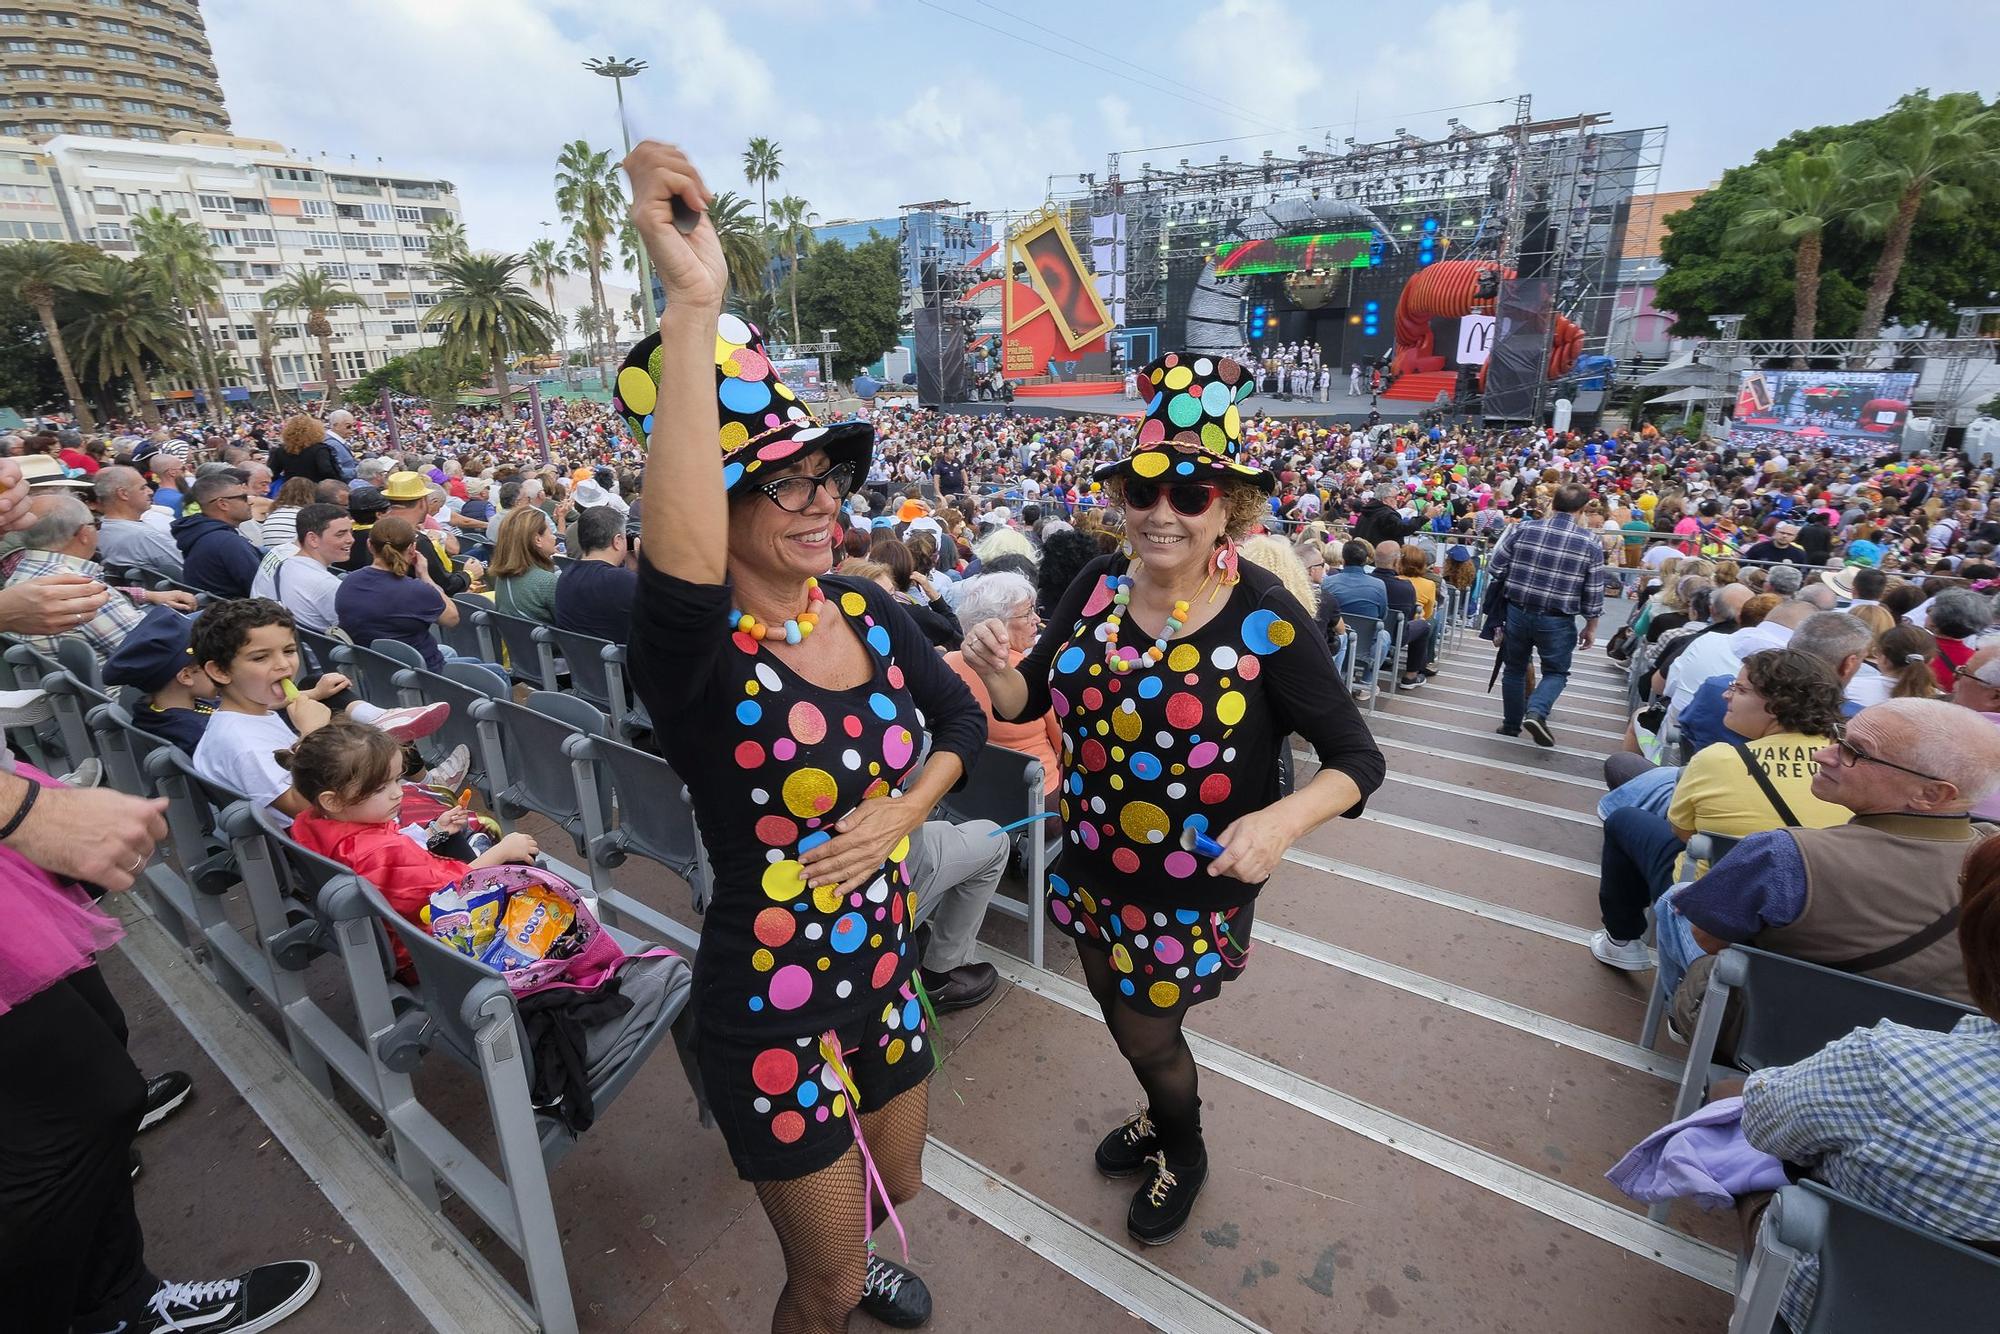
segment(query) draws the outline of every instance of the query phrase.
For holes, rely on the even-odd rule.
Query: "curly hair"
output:
[[[280,441],[286,453],[295,455],[324,440],[326,435],[325,427],[317,418],[301,415],[288,418],[283,424],[280,434]]]
[[[1743,671],[1753,691],[1783,730],[1813,736],[1831,736],[1842,721],[1843,691],[1831,667],[1818,657],[1790,648],[1758,651],[1743,660]]]
[[[1036,574],[1038,609],[1045,615],[1050,614],[1082,569],[1101,554],[1097,539],[1093,534],[1077,531],[1058,531],[1045,539],[1041,561]]]
[[[1221,476],[1215,479],[1220,489],[1220,498],[1227,511],[1224,533],[1228,538],[1241,539],[1253,527],[1270,516],[1268,501],[1262,490],[1252,482],[1230,476]],[[1125,507],[1125,485],[1127,480],[1123,474],[1115,474],[1104,484],[1108,503],[1121,509]]]
[[[295,628],[295,620],[290,610],[281,603],[263,598],[243,598],[217,602],[205,609],[196,620],[191,633],[190,652],[193,661],[205,667],[213,662],[227,671],[254,629],[272,625]]]

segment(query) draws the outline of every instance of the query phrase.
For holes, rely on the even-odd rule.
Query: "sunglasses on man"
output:
[[[1181,482],[1163,483],[1145,480],[1128,479],[1124,485],[1124,504],[1127,509],[1148,512],[1158,505],[1163,497],[1175,512],[1186,517],[1199,517],[1209,509],[1221,492],[1220,485],[1212,482]]]

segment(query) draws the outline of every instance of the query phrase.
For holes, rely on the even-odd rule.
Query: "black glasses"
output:
[[[842,462],[817,475],[798,474],[759,484],[755,487],[780,508],[793,513],[800,513],[809,508],[822,485],[831,492],[837,502],[844,502],[856,489],[858,469],[852,462]]]
[[[1845,727],[1836,730],[1831,738],[1837,753],[1841,767],[1852,768],[1861,763],[1872,763],[1932,782],[1945,782],[1950,781],[1887,760],[1869,753],[1847,738]]]
[[[247,493],[238,493],[234,494],[216,497],[217,501],[248,501],[249,497]]]
[[[1124,503],[1126,508],[1143,511],[1150,510],[1159,504],[1163,493],[1169,505],[1175,512],[1187,517],[1199,517],[1210,508],[1220,493],[1220,485],[1210,482],[1176,482],[1163,485],[1159,482],[1127,479],[1124,486]]]

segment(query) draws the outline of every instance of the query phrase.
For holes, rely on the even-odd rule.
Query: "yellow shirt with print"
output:
[[[1778,828],[1786,822],[1748,771],[1734,745],[1717,742],[1701,749],[1684,768],[1677,780],[1667,818],[1676,829],[1738,837]],[[1810,756],[1829,742],[1827,738],[1786,731],[1745,743],[1803,828],[1821,828],[1847,823],[1852,814],[1847,808],[1816,798],[1810,788],[1816,767]],[[1685,856],[1676,862],[1676,880],[1685,877]]]

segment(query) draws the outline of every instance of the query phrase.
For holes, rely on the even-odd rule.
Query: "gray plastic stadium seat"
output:
[[[615,713],[602,651],[615,646],[610,641],[539,624],[533,632],[535,640],[567,665],[571,690],[607,716]]]
[[[1060,852],[1062,835],[1059,820],[1035,818],[1045,815],[1043,791],[1044,773],[1040,760],[1028,754],[987,743],[975,761],[962,788],[946,795],[939,803],[940,817],[960,821],[986,819],[1004,827],[1032,817],[1036,821],[1011,833],[1024,865],[1025,902],[996,892],[991,906],[1011,916],[1026,922],[1029,937],[1028,958],[1038,968],[1043,966],[1045,921],[1041,907],[1048,863]]]
[[[1707,985],[1672,1118],[1686,1117],[1699,1105],[1707,1086],[1725,1016],[1734,996],[1740,1020],[1727,1076],[1797,1062],[1858,1027],[1870,1027],[1884,1018],[1911,1027],[1943,1032],[1975,1011],[1948,1000],[1747,946],[1731,946],[1719,956]]]
[[[486,769],[492,788],[494,813],[508,825],[530,810],[560,826],[571,836],[579,853],[585,852],[586,837],[578,785],[563,744],[573,735],[604,735],[609,728],[602,715],[584,701],[572,696],[539,691],[530,693],[526,705],[498,699],[478,700],[472,704],[472,717],[478,725]],[[609,825],[608,800],[600,793],[599,820]]]
[[[337,650],[351,643],[344,635],[336,636],[310,630],[295,625],[295,637],[301,650],[301,670],[325,673],[336,669],[335,657]]]
[[[578,802],[585,827],[585,853],[594,891],[601,902],[626,913],[625,895],[613,886],[609,872],[634,854],[668,868],[688,883],[695,912],[705,912],[711,892],[706,856],[682,779],[662,758],[601,736],[577,734],[564,741],[566,755],[583,769],[574,771],[579,781]],[[631,914],[677,942],[693,946],[696,934],[671,921],[655,922],[650,908]],[[616,828],[608,827],[599,815],[608,800],[617,815]]]
[[[100,685],[94,685],[66,670],[47,674],[42,678],[41,687],[49,694],[57,728],[65,754],[79,759],[96,753],[96,746],[87,722],[87,714],[92,708],[112,702]]]
[[[491,788],[472,705],[481,699],[508,699],[512,688],[494,671],[473,663],[448,662],[442,675],[412,667],[399,668],[393,679],[401,706],[443,702],[452,708],[438,731],[415,742],[427,763],[436,763],[454,747],[465,745],[471,762],[465,781],[490,798]]]
[[[478,621],[479,614],[492,609],[492,604],[480,598],[462,595],[453,599],[459,610],[459,621],[454,627],[440,623],[433,627],[439,640],[461,656],[488,662],[499,662],[498,650]]]
[[[348,677],[353,688],[363,699],[379,707],[395,707],[399,702],[394,680],[396,673],[411,664],[371,646],[344,643],[333,650],[334,669]],[[417,666],[422,667],[421,656],[411,652]]]
[[[1804,1181],[1780,1190],[1767,1209],[1737,1297],[1728,1334],[1765,1334],[1776,1327],[1781,1296],[1794,1267],[1807,1256],[1818,1257],[1818,1291],[1805,1327],[1792,1334],[1902,1334],[1906,1331],[1992,1331],[2000,1301],[2000,1259],[1837,1193],[1817,1181]]]
[[[500,646],[506,650],[509,669],[515,679],[536,689],[554,692],[560,688],[554,650],[536,637],[537,623],[488,608],[478,613],[478,624],[496,636]]]

